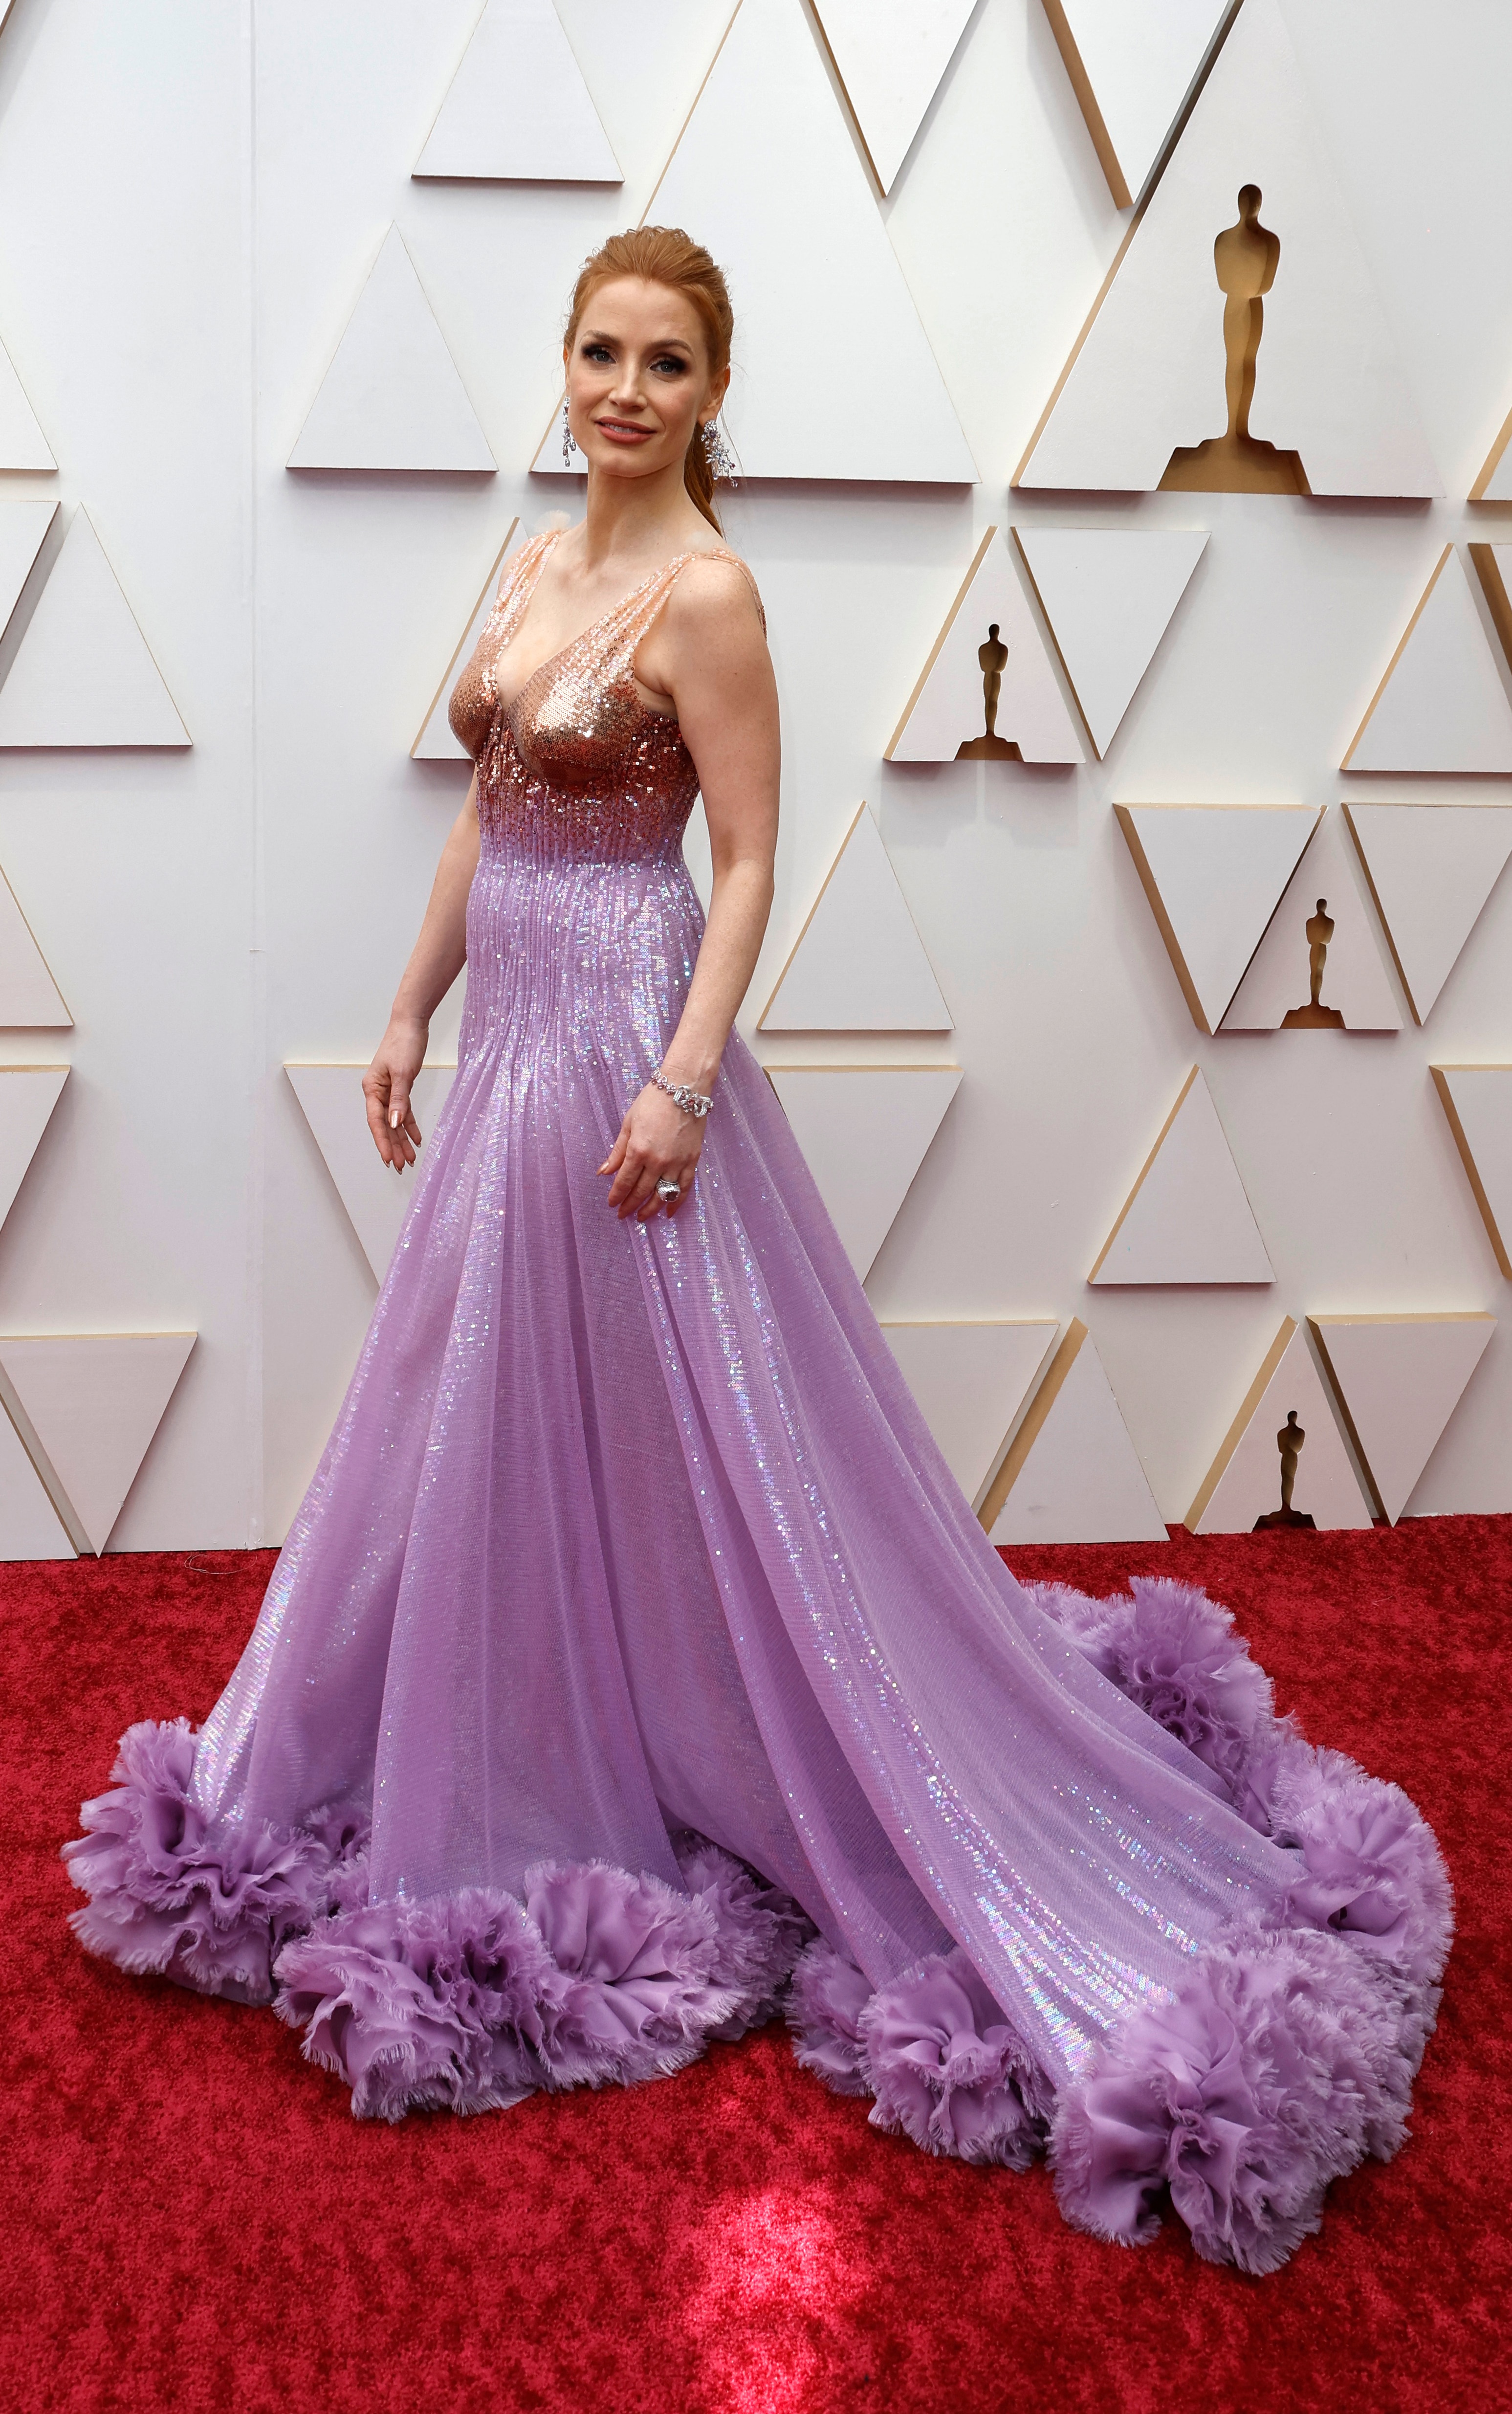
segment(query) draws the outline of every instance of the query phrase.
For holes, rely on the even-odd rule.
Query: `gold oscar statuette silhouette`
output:
[[[1316,1529],[1312,1515],[1296,1510],[1292,1504],[1299,1455],[1306,1439],[1305,1430],[1298,1425],[1296,1408],[1288,1410],[1285,1423],[1276,1437],[1281,1465],[1281,1504],[1279,1509],[1257,1518],[1253,1531],[1284,1528]]]
[[[1307,1006],[1291,1009],[1282,1019],[1281,1029],[1342,1029],[1345,1027],[1343,1013],[1321,1004],[1321,991],[1328,945],[1337,926],[1327,912],[1327,899],[1320,898],[1305,927],[1310,955],[1310,999]]]
[[[1263,297],[1273,286],[1282,251],[1280,238],[1260,224],[1261,190],[1246,184],[1238,194],[1238,220],[1217,235],[1214,246],[1215,275],[1224,298],[1223,323],[1228,425],[1224,434],[1193,446],[1176,448],[1159,485],[1165,491],[1245,492],[1309,495],[1311,491],[1297,452],[1282,450],[1250,434],[1249,424],[1264,317]]]
[[[985,733],[958,746],[956,760],[1023,760],[1017,743],[1004,740],[996,735],[996,721],[1001,687],[1001,678],[1008,660],[1008,648],[1000,638],[1000,623],[989,623],[986,640],[978,649],[978,659],[983,677]]]

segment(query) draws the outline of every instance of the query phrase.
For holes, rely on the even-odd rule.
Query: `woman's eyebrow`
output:
[[[692,348],[689,340],[674,335],[658,340],[646,349],[653,350],[673,350],[690,354]],[[603,331],[586,329],[583,333],[582,340],[610,344],[618,343],[621,339]]]

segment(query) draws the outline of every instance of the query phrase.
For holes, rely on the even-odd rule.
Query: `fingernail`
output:
[[[397,1110],[391,1110],[390,1121],[391,1129],[397,1128],[400,1120]]]

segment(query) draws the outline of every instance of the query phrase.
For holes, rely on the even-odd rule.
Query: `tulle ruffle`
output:
[[[1128,1594],[1099,1602],[1055,1585],[1028,1590],[1109,1679],[1205,1762],[1244,1818],[1292,1855],[1294,1873],[1276,1900],[1209,1945],[1172,1999],[1144,2005],[1114,2030],[1079,2084],[1059,2094],[961,1949],[927,1958],[877,1989],[784,1896],[719,1847],[688,1834],[674,1839],[683,1888],[601,1864],[542,1865],[527,1873],[522,1896],[476,1887],[444,1898],[369,1903],[363,1822],[334,1809],[290,1832],[205,1822],[189,1795],[194,1740],[186,1722],[134,1725],[123,1739],[111,1792],[83,1806],[84,1834],[64,1848],[71,1877],[92,1898],[72,1918],[82,1944],[128,1969],[274,2008],[303,2032],[305,2055],[345,2079],[357,2115],[395,2121],[415,2109],[497,2109],[535,2090],[650,2079],[786,2009],[797,2060],[837,2092],[872,2097],[871,2122],[934,2153],[1016,2168],[1047,2153],[1066,2216],[1099,2236],[1134,2244],[1152,2237],[1168,2202],[1204,2256],[1258,2272],[1276,2268],[1317,2224],[1329,2181],[1400,2145],[1453,1927],[1450,1885],[1433,1834],[1401,1789],[1302,1739],[1224,1611],[1197,1589],[1164,1579],[1134,1579]]]
[[[1259,2273],[1277,2268],[1319,2223],[1326,2187],[1369,2154],[1387,2159],[1403,2139],[1411,2089],[1433,2019],[1453,1924],[1450,1885],[1433,1835],[1401,1788],[1368,1776],[1343,1755],[1312,1747],[1274,1709],[1270,1686],[1224,1611],[1196,1589],[1164,1579],[1134,1579],[1129,1594],[1098,1602],[1060,1586],[1028,1587],[1104,1674],[1204,1760],[1247,1821],[1297,1856],[1297,1875],[1264,1915],[1237,1925],[1195,1960],[1192,1978],[1170,2001],[1143,2007],[1112,2033],[1085,2079],[1059,2095],[960,1951],[930,1958],[878,1991],[826,1943],[811,1943],[796,1965],[787,2010],[798,2060],[839,2092],[873,2095],[872,2122],[936,2152],[1017,2167],[1047,2150],[1066,2217],[1101,2237],[1134,2244],[1153,2237],[1167,2201],[1203,2256]]]
[[[304,2034],[305,2056],[346,2079],[357,2115],[396,2121],[414,2109],[499,2109],[535,2089],[632,2082],[676,2070],[716,2039],[733,2039],[773,2016],[811,1926],[790,1899],[702,1837],[673,1839],[686,1890],[600,1864],[541,1865],[527,1873],[522,1898],[482,1887],[416,1901],[369,1902],[363,1823],[330,1813],[289,1833],[205,1821],[189,1794],[195,1738],[185,1721],[134,1725],[122,1740],[111,1792],[83,1806],[84,1835],[63,1848],[71,1877],[92,1899],[70,1921],[84,1945],[136,1974],[157,1973],[197,1990],[273,2006]]]

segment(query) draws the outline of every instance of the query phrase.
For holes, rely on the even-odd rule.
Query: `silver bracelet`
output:
[[[712,1103],[712,1098],[689,1085],[672,1082],[659,1067],[651,1075],[652,1082],[670,1096],[684,1113],[701,1119],[708,1115]]]

